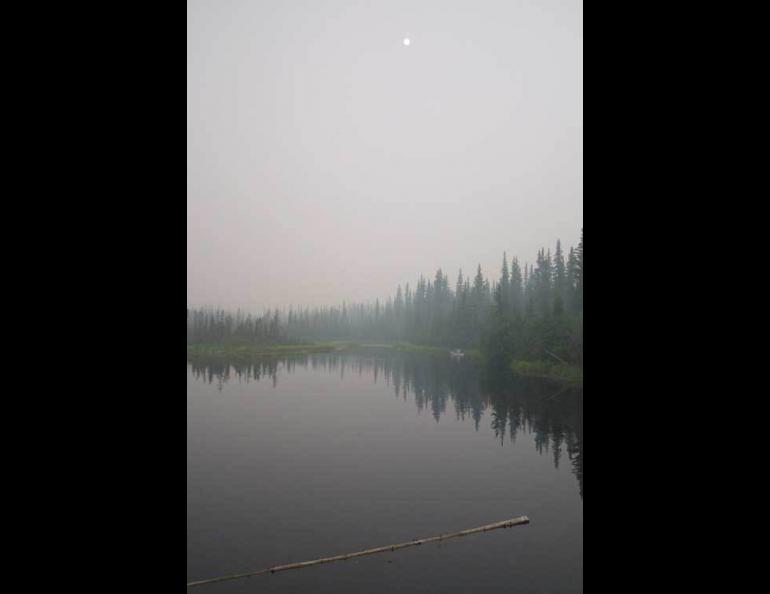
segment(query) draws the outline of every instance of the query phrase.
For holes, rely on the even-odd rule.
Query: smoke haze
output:
[[[253,309],[384,299],[402,285],[442,268],[454,280],[460,267],[470,277],[480,262],[486,276],[498,276],[503,251],[531,264],[540,247],[552,248],[558,238],[566,249],[578,243],[582,219],[582,1],[542,0],[535,2],[474,0],[466,1],[188,0],[187,97],[187,304]]]

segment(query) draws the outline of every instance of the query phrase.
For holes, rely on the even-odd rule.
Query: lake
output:
[[[337,593],[416,592],[502,592],[541,593],[582,591],[582,392],[534,380],[491,373],[469,359],[453,360],[445,355],[369,350],[357,352],[268,359],[248,365],[231,365],[217,361],[187,361],[187,576],[190,581],[323,557],[447,533],[527,514],[531,524],[336,563],[192,588],[188,592],[333,592]]]

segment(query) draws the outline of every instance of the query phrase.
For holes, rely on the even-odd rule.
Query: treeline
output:
[[[239,310],[233,313],[217,308],[207,308],[193,309],[187,308],[187,344],[223,343],[244,344],[281,344],[287,342],[286,326],[281,321],[278,310],[259,316],[244,313]]]
[[[582,365],[583,259],[582,229],[580,243],[566,252],[558,240],[553,252],[544,248],[539,251],[534,264],[521,264],[517,258],[508,259],[504,253],[498,279],[485,278],[480,266],[472,277],[465,276],[461,269],[454,283],[440,268],[432,278],[421,277],[415,285],[398,286],[395,295],[382,302],[351,304],[344,302],[339,306],[270,311],[261,316],[213,309],[188,310],[188,343],[223,342],[258,344],[297,342],[308,340],[370,340],[403,341],[427,345],[483,349],[493,362],[506,363],[512,359],[561,361]]]

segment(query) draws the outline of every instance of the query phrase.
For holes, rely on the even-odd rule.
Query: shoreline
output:
[[[537,362],[517,360],[513,360],[510,364],[510,368],[514,374],[524,377],[530,377],[557,382],[572,387],[578,387],[582,388],[583,382],[583,373],[581,368],[577,366],[566,364],[552,363],[543,361]]]
[[[291,344],[259,345],[193,344],[187,344],[187,357],[218,357],[249,358],[266,356],[295,355],[350,351],[360,349],[381,349],[405,352],[419,352],[449,355],[451,348],[400,342],[392,343],[374,343],[351,341],[328,341]],[[480,358],[480,353],[476,350],[465,351],[465,356],[473,359]]]
[[[451,348],[399,342],[395,343],[372,343],[349,341],[329,341],[308,343],[263,345],[241,345],[203,344],[187,345],[187,354],[188,360],[200,358],[212,358],[244,361],[262,357],[295,356],[337,352],[337,353],[369,349],[379,349],[403,352],[417,352],[446,355],[450,354]],[[515,375],[548,380],[575,387],[583,387],[582,369],[573,365],[554,363],[543,361],[538,362],[514,360],[508,366]],[[479,350],[472,349],[464,352],[468,360],[481,361],[483,358]]]

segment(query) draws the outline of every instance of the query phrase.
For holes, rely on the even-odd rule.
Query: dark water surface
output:
[[[209,362],[188,363],[187,577],[190,581],[349,552],[465,529],[522,515],[530,516],[531,524],[347,561],[188,589],[189,593],[246,592],[333,592],[337,593],[420,592],[582,592],[582,394],[531,380],[490,376],[473,363],[436,355],[368,352],[268,360],[256,365],[239,367]]]

